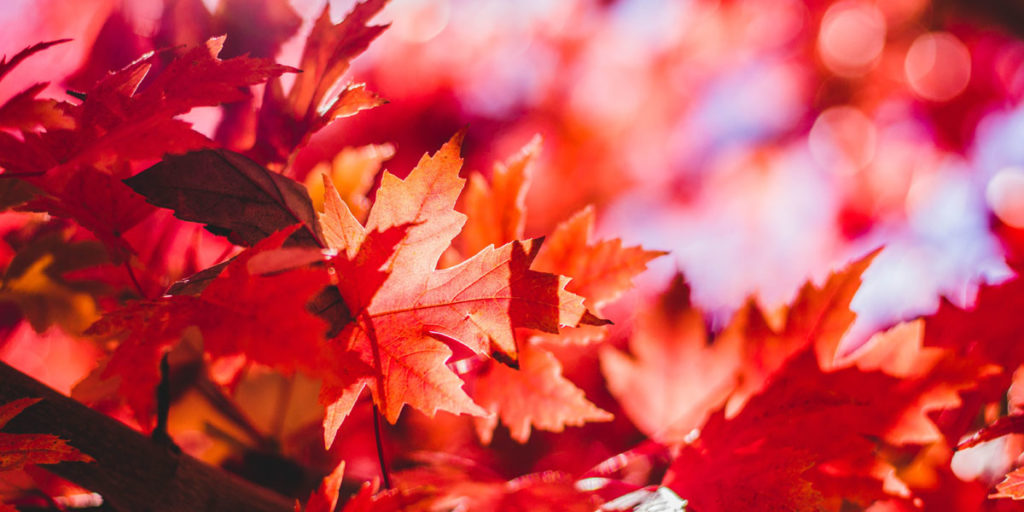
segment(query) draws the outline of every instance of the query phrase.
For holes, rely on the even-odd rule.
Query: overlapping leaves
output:
[[[446,364],[452,356],[451,342],[458,344],[485,358],[494,356],[513,365],[520,358],[514,331],[520,327],[555,333],[560,326],[605,323],[587,312],[582,298],[565,290],[568,279],[530,269],[540,247],[539,240],[514,241],[497,248],[489,246],[457,266],[437,270],[438,261],[460,230],[465,216],[453,210],[464,180],[458,178],[460,135],[420,162],[404,181],[386,173],[364,227],[353,217],[332,187],[328,186],[324,214],[307,224],[276,233],[237,256],[195,296],[174,296],[136,304],[107,316],[91,330],[96,335],[127,336],[107,369],[144,391],[155,383],[152,371],[158,358],[191,325],[202,333],[206,353],[215,358],[239,356],[288,372],[300,370],[324,380],[323,399],[328,406],[324,429],[328,443],[364,388],[368,388],[385,417],[394,423],[405,404],[431,415],[438,410],[481,415],[485,413],[462,389],[463,382]],[[161,163],[130,180],[133,186],[156,202],[174,207],[178,215],[201,222],[224,225],[219,209],[203,206],[222,202],[216,185],[240,175],[237,165],[204,165],[196,183],[178,188],[173,203],[163,203],[158,195],[169,189],[149,184],[174,179],[167,165],[189,168],[205,162],[231,162],[230,158],[199,151]],[[336,290],[347,314],[336,337],[324,339],[329,327],[306,310],[308,302],[324,288]],[[295,204],[310,209],[308,195],[288,194],[287,199],[260,206],[274,212],[295,212]],[[293,238],[294,247],[282,247],[284,240],[299,228],[320,235],[320,223],[329,253],[317,246],[319,237]],[[260,222],[278,217],[255,215],[242,220],[267,231],[279,226]],[[136,412],[145,417],[150,400],[140,391],[134,399]],[[261,190],[291,190],[287,179],[275,174],[273,179],[289,186],[265,187]],[[258,205],[264,202],[232,195],[230,200]],[[238,157],[251,172],[259,166]]]

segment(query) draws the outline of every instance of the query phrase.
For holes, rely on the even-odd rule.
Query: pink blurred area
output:
[[[112,0],[85,0],[81,1],[63,0],[9,0],[0,9],[0,54],[9,57],[26,47],[38,42],[62,39],[73,39],[58,51],[51,52],[45,58],[29,59],[22,63],[0,82],[0,102],[36,83],[48,81],[51,85],[44,94],[66,100],[61,83],[65,78],[75,71],[92,48],[92,44],[106,20],[119,4]]]
[[[69,396],[73,387],[90,372],[94,369],[101,354],[92,342],[72,337],[55,326],[43,333],[34,332],[28,323],[22,322],[0,347],[0,360],[30,375],[39,381],[60,392]]]
[[[934,309],[941,295],[967,305],[978,283],[997,281],[1011,274],[992,223],[1024,224],[1019,202],[1024,190],[1024,146],[1012,142],[1024,135],[1024,114],[1018,107],[1024,87],[1024,46],[1003,24],[965,2],[825,0],[628,0],[608,1],[394,0],[377,19],[393,25],[351,68],[346,79],[365,83],[391,103],[324,128],[296,158],[290,171],[299,178],[346,146],[390,142],[398,149],[386,166],[399,175],[465,125],[467,169],[486,171],[540,133],[545,141],[528,199],[530,235],[541,235],[588,203],[598,206],[601,234],[670,251],[640,283],[648,290],[659,288],[676,268],[687,274],[697,302],[724,318],[752,294],[769,308],[784,305],[807,278],[821,283],[829,271],[884,245],[854,303],[862,317],[850,339],[862,338],[876,327]],[[47,94],[65,100],[63,77],[96,77],[97,69],[84,69],[84,53],[95,41],[110,66],[123,65],[141,53],[159,47],[158,20],[167,5],[159,1],[14,1],[0,9],[0,52],[9,55],[32,42],[68,37],[75,41],[27,61],[0,84],[0,101],[37,81],[54,82]],[[290,4],[303,21],[298,33],[285,42],[275,57],[284,64],[298,64],[303,38],[325,3],[320,0],[293,0]],[[186,117],[211,136],[220,118],[217,109],[203,109]],[[331,1],[331,18],[339,21],[355,2]],[[114,32],[132,44],[109,45]],[[215,10],[220,1],[205,0],[205,8]]]

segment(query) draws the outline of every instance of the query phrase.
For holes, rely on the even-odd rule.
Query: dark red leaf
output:
[[[308,246],[323,246],[323,239],[314,209],[305,187],[291,179],[268,170],[242,155],[226,150],[202,150],[178,156],[168,156],[161,162],[125,181],[132,189],[146,197],[149,202],[158,206],[173,209],[177,217],[185,220],[204,223],[211,232],[225,236],[233,243],[250,246],[274,232],[301,222],[304,227],[293,236],[292,243]]]

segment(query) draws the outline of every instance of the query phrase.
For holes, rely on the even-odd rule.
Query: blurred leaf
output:
[[[108,258],[102,246],[95,242],[66,243],[60,233],[54,233],[32,241],[17,253],[5,271],[0,292],[0,299],[15,303],[29,321],[35,331],[42,333],[53,324],[59,325],[70,334],[80,334],[99,317],[93,296],[80,283],[70,284],[62,278],[65,273],[105,262]]]
[[[610,421],[614,417],[587,400],[583,391],[562,375],[562,366],[552,353],[538,347],[526,346],[519,350],[518,370],[493,362],[489,363],[487,370],[476,378],[471,395],[476,402],[492,413],[490,417],[476,418],[477,430],[484,444],[489,444],[498,419],[508,427],[512,438],[522,444],[529,440],[531,428],[561,433],[567,426],[580,426],[588,422]]]
[[[322,211],[325,199],[325,188],[323,175],[327,175],[340,197],[347,205],[349,209],[357,219],[364,220],[370,206],[370,202],[366,195],[374,183],[374,178],[380,171],[382,163],[394,155],[395,147],[389,144],[345,148],[335,156],[331,162],[318,164],[308,175],[305,184],[313,200],[315,208]]]

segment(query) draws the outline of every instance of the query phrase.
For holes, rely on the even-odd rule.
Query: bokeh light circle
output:
[[[961,93],[967,86],[971,73],[971,57],[968,49],[957,37],[945,32],[933,32],[919,35],[912,44],[907,53],[904,66],[907,80],[915,94],[925,99],[938,102],[947,101]]]
[[[841,76],[852,77],[861,75],[870,69],[877,61],[885,44],[886,30],[885,18],[879,9],[873,5],[859,2],[846,1],[833,4],[825,13],[819,31],[817,43],[818,52],[824,64],[831,72]]]

